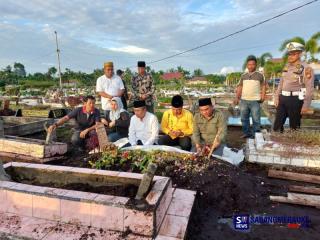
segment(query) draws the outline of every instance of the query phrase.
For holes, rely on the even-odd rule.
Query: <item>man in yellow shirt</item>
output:
[[[187,110],[183,109],[183,98],[179,95],[177,95],[172,98],[171,105],[171,109],[164,112],[161,123],[162,132],[166,135],[160,136],[159,141],[158,140],[159,145],[180,146],[183,150],[190,151],[191,147],[191,136],[193,132],[193,117],[191,113]]]

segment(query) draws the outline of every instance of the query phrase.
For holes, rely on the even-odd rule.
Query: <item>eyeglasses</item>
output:
[[[294,52],[290,52],[289,51],[288,56],[293,56],[298,55],[302,52],[296,51],[292,51]]]

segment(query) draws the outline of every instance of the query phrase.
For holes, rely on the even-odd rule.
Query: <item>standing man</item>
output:
[[[266,83],[264,75],[256,70],[257,66],[257,61],[256,57],[251,55],[252,56],[248,56],[246,65],[248,72],[243,74],[240,79],[239,85],[236,90],[236,98],[234,102],[236,105],[240,103],[240,111],[242,126],[243,135],[240,137],[244,138],[248,138],[254,136],[256,132],[260,132],[261,120],[261,108],[260,104],[265,100],[266,90]],[[250,114],[252,117],[253,126],[252,133],[250,130]]]
[[[193,132],[192,138],[196,148],[196,152],[204,152],[204,150],[210,151],[211,147],[215,148],[214,149],[213,154],[221,156],[223,155],[223,151],[225,139],[227,128],[226,121],[222,112],[214,108],[210,98],[205,98],[203,99],[199,99],[199,113],[196,113],[194,117]]]
[[[118,69],[116,73],[118,77],[119,76],[121,78],[124,86],[124,92],[122,96],[121,95],[121,99],[123,106],[124,109],[127,110],[127,100],[129,99],[126,85],[124,79],[124,72],[120,69]]]
[[[309,107],[310,107],[314,85],[314,74],[312,68],[306,63],[301,61],[301,57],[304,47],[302,44],[295,42],[291,42],[287,44],[288,63],[284,67],[279,85],[275,95],[275,105],[277,109],[273,130],[283,132],[283,126],[288,116],[290,128],[295,130],[300,127],[301,119],[301,115],[307,113]]]
[[[134,113],[135,115],[131,118],[130,122],[129,131],[129,142],[131,146],[140,145],[154,145],[157,141],[158,136],[159,132],[159,124],[156,116],[153,114],[147,111],[146,107],[146,103],[143,101],[135,101],[134,104]]]
[[[133,100],[136,101],[145,101],[147,110],[149,112],[154,113],[154,107],[153,96],[155,92],[155,89],[153,81],[151,74],[147,73],[145,67],[146,69],[146,63],[143,61],[138,61],[138,74],[132,77],[132,84]]]
[[[104,109],[104,113],[106,116],[107,111],[111,110],[111,99],[114,97],[122,97],[123,94],[125,90],[123,83],[120,77],[114,74],[113,62],[108,62],[104,63],[104,75],[103,75],[97,79],[96,86],[96,91],[101,97],[101,102],[103,111]]]
[[[183,150],[190,151],[191,149],[191,136],[193,132],[193,117],[191,113],[187,110],[183,109],[183,98],[179,95],[177,95],[172,98],[171,105],[172,106],[170,110],[165,111],[162,118],[161,125],[162,130],[165,135],[159,137],[159,145],[165,145],[172,146],[179,145]]]

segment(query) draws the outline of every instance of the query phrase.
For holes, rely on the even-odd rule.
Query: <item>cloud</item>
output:
[[[135,65],[137,60],[144,59],[147,63],[216,39],[303,3],[305,1],[269,0],[220,0],[212,1],[190,0],[183,1],[161,0],[133,0],[88,1],[80,0],[49,0],[45,1],[37,0],[30,0],[26,5],[24,1],[14,0],[0,0],[0,32],[0,69],[16,61],[24,63],[28,72],[41,71],[47,71],[46,67],[41,62],[56,63],[54,30],[57,30],[61,52],[62,69],[67,67],[75,70],[90,71],[101,66],[104,61],[113,60],[118,68],[123,68]],[[190,70],[201,68],[205,73],[218,72],[225,66],[232,66],[236,69],[241,69],[242,64],[247,55],[251,54],[260,55],[265,52],[271,52],[275,57],[283,55],[278,51],[279,44],[286,39],[297,35],[307,38],[320,29],[317,24],[320,20],[319,9],[320,3],[310,6],[271,22],[264,25],[208,46],[191,53],[151,65],[152,68],[166,70],[180,65]],[[257,45],[261,46],[254,49],[249,47]],[[233,49],[243,49],[238,51],[229,51]]]
[[[222,67],[220,71],[220,74],[226,75],[226,74],[238,71],[239,71],[241,70],[232,66],[224,66],[226,67]]]
[[[135,46],[126,46],[122,47],[113,47],[109,48],[109,50],[117,52],[122,52],[132,54],[147,54],[153,52],[150,49],[142,48]]]

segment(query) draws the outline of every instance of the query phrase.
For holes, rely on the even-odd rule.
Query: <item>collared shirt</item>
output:
[[[193,118],[192,114],[188,110],[182,109],[182,111],[181,115],[177,117],[173,114],[171,109],[164,112],[161,123],[161,127],[163,132],[168,135],[173,139],[177,138],[175,136],[171,136],[169,133],[171,130],[176,131],[181,130],[179,131],[183,132],[184,136],[190,136],[193,132]]]
[[[142,141],[143,145],[152,145],[157,142],[157,140],[159,132],[159,124],[157,118],[154,114],[148,112],[147,111],[145,116],[142,120],[134,115],[131,119],[130,123],[129,132],[129,141],[132,146],[133,146],[137,145],[137,141],[140,140]]]
[[[265,78],[263,74],[255,71],[251,73],[249,72],[243,74],[240,79],[239,85],[242,86],[242,90],[241,99],[245,100],[256,101],[262,100],[261,99],[261,87],[266,84],[265,83]]]
[[[103,75],[97,79],[96,86],[96,92],[104,92],[112,96],[117,96],[119,92],[119,91],[124,89],[124,85],[123,82],[119,76],[115,75],[114,75],[110,78],[106,77],[106,75]],[[107,98],[101,97],[101,102],[103,111],[104,110],[110,110],[110,104],[111,100]]]
[[[222,112],[220,111],[215,109],[214,114],[209,120],[207,119],[199,113],[196,113],[195,118],[194,116],[193,134],[192,138],[195,144],[212,144],[216,136],[219,131],[221,132],[220,137],[221,142],[224,142],[227,130],[227,126],[225,118]]]
[[[99,110],[95,108],[93,111],[89,112],[86,111],[85,106],[81,107],[76,108],[67,115],[68,118],[71,119],[75,119],[76,123],[76,129],[80,130],[84,130],[95,125],[96,122],[100,122],[100,112]]]
[[[314,85],[314,73],[312,69],[307,63],[303,62],[299,62],[295,64],[289,64],[291,63],[286,64],[283,70],[281,79],[276,92],[276,96],[279,96],[281,93],[281,91],[288,91],[292,92],[296,91],[300,91],[301,88],[306,88],[306,95],[304,99],[303,107],[308,108],[311,104]]]
[[[152,105],[153,101],[153,96],[155,92],[155,88],[153,82],[153,80],[151,74],[147,73],[143,75],[138,74],[134,76],[133,77],[131,83],[132,83],[133,101],[140,100],[141,95],[147,95],[147,97],[145,100],[145,101],[148,106]]]

